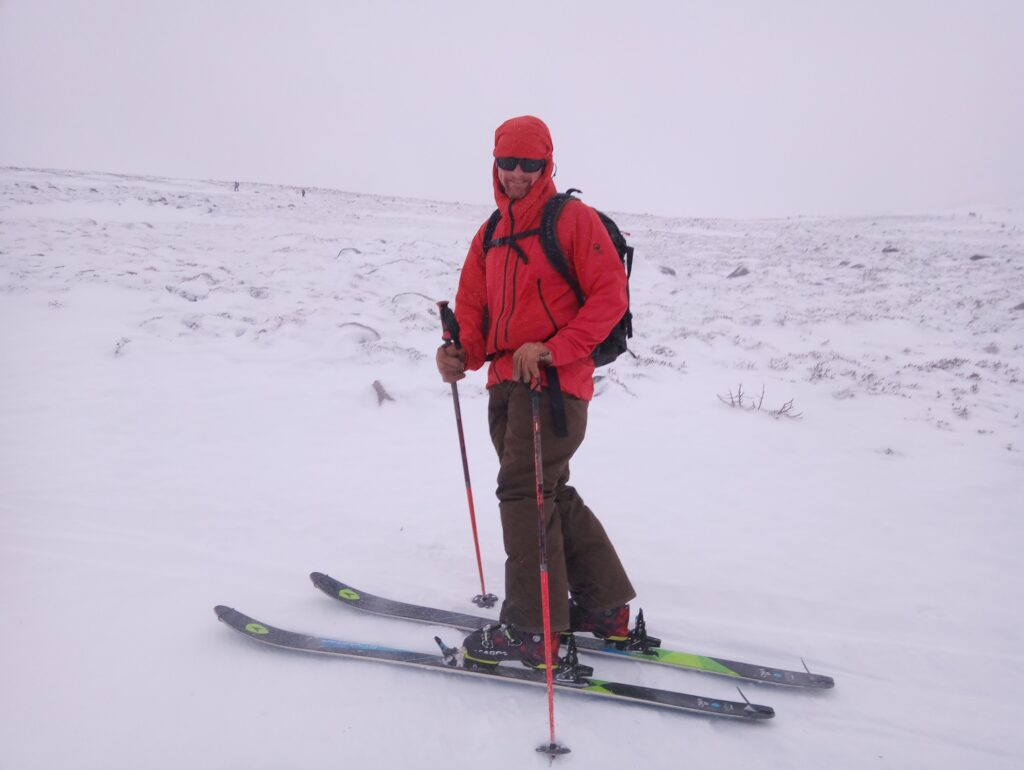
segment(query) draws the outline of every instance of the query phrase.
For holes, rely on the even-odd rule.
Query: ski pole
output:
[[[548,744],[537,747],[538,752],[546,753],[553,757],[557,755],[569,753],[569,748],[557,744],[555,735],[553,662],[548,566],[546,547],[546,518],[544,508],[543,469],[540,418],[540,386],[538,381],[531,389],[531,400],[537,508],[538,512],[538,533],[541,599],[543,620],[544,650],[548,699],[548,709],[550,740]]]
[[[459,398],[457,383],[452,381],[451,385],[457,430],[459,440],[472,533],[481,587],[481,593],[472,599],[473,603],[482,608],[491,608],[497,601],[497,596],[486,591],[475,513]],[[461,349],[459,325],[447,301],[437,301],[442,325],[442,338],[446,345],[454,344],[457,350]]]

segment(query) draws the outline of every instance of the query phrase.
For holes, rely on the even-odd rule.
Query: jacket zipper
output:
[[[500,320],[505,311],[505,307],[507,302],[507,272],[508,262],[511,255],[511,247],[509,246],[506,252],[506,256],[503,271],[503,284],[502,303],[494,327],[494,349],[496,353],[499,349],[499,338]]]
[[[516,229],[511,200],[508,207],[509,225],[509,241],[507,245],[506,256],[503,272],[503,282],[502,307],[495,324],[494,333],[494,343],[495,351],[500,350],[499,333],[501,326],[501,319],[508,304],[508,266],[509,260],[512,256],[513,248],[511,237]],[[518,259],[513,266],[513,281],[512,288],[513,292],[511,304],[508,308],[508,314],[505,325],[505,332],[506,344],[508,340],[508,329],[515,306],[515,299],[516,277],[518,266]]]
[[[513,262],[512,291],[512,304],[509,310],[505,325],[505,340],[507,344],[509,340],[509,326],[515,308],[517,283],[518,267],[519,261],[518,259]]]

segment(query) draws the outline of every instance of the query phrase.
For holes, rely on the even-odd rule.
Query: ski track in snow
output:
[[[326,760],[389,767],[527,763],[547,732],[544,698],[533,691],[262,649],[218,626],[211,609],[219,602],[292,630],[431,651],[435,631],[452,643],[458,633],[344,613],[310,587],[306,573],[323,570],[383,595],[465,611],[478,590],[448,388],[438,381],[432,358],[439,339],[437,299],[452,299],[469,239],[490,211],[484,207],[244,183],[236,193],[230,183],[0,168],[0,488],[0,606],[7,630],[0,653],[0,768],[279,767]],[[558,697],[559,734],[587,766],[1009,768],[1024,765],[1024,745],[1011,710],[1011,695],[1024,684],[1020,499],[1024,470],[1024,206],[987,206],[926,216],[742,221],[615,215],[636,250],[632,292],[637,354],[603,370],[574,477],[616,540],[654,632],[670,647],[789,667],[808,665],[837,678],[834,692],[807,694],[750,685],[748,698],[777,707],[774,723],[752,727]],[[489,590],[499,591],[503,557],[491,489],[496,466],[485,430],[483,376],[460,383]],[[732,699],[731,682],[601,658],[600,677]],[[378,406],[374,380],[395,399]],[[39,725],[64,725],[58,737]]]

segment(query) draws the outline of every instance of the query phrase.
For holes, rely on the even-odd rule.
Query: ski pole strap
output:
[[[567,421],[562,391],[557,369],[549,366],[546,370],[547,376],[551,415],[554,435],[564,438],[568,436]]]
[[[447,301],[437,301],[443,332],[442,337],[445,342],[453,342],[457,349],[461,349],[460,334],[460,328],[454,313],[449,306]]]

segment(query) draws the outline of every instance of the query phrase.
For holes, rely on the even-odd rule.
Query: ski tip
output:
[[[223,620],[226,615],[234,611],[233,608],[228,607],[223,605],[216,605],[214,610],[218,618],[219,619]]]
[[[752,703],[738,685],[737,690],[746,705],[743,710],[747,717],[753,719],[767,719],[774,718],[775,712],[772,707]]]
[[[816,674],[811,672],[804,659],[805,658],[801,658],[801,662],[809,678],[809,686],[820,689],[830,689],[834,687],[834,681],[832,677],[825,675]]]

